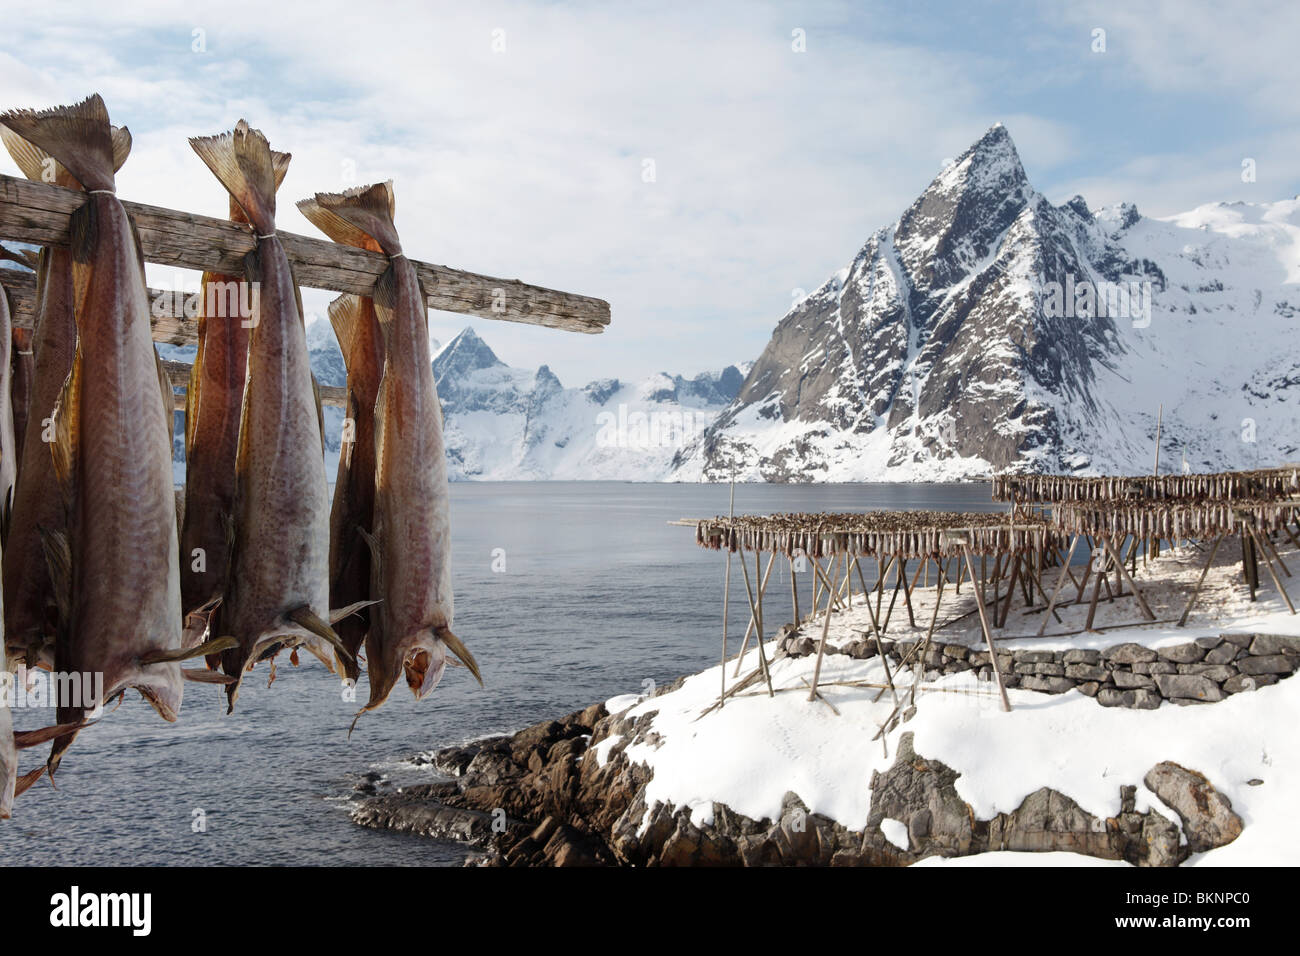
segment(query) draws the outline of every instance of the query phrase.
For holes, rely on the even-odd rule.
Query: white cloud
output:
[[[345,160],[354,162],[357,182],[394,178],[403,245],[419,258],[609,299],[615,320],[607,333],[593,337],[435,314],[433,333],[444,341],[469,322],[512,365],[549,364],[567,385],[604,375],[637,376],[655,370],[691,372],[757,357],[796,287],[813,288],[848,261],[871,232],[897,217],[940,168],[997,120],[1006,122],[1034,179],[1078,157],[1084,140],[1064,98],[1052,115],[998,89],[1016,70],[987,56],[891,40],[883,25],[890,8],[821,3],[783,7],[767,4],[480,4],[433,9],[419,2],[372,5],[327,0],[312,7],[236,0],[178,11],[172,4],[149,0],[123,8],[85,3],[44,5],[41,17],[4,16],[9,32],[0,39],[0,83],[7,105],[47,105],[102,91],[116,120],[131,125],[137,144],[119,180],[123,196],[223,216],[227,199],[184,139],[225,129],[242,115],[295,157],[279,203],[281,228],[314,235],[292,200],[341,186]],[[1160,177],[1134,169],[1096,183],[1152,184]],[[206,29],[207,53],[191,53],[193,29]],[[791,51],[791,30],[806,30],[807,53]],[[322,312],[328,295],[308,292],[307,309]],[[505,30],[506,53],[492,52],[493,29]],[[645,158],[655,160],[657,182],[641,181]]]

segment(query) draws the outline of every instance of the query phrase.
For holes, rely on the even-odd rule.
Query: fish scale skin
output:
[[[244,666],[275,633],[308,637],[297,625],[285,625],[284,614],[305,605],[323,618],[328,618],[329,499],[306,342],[286,256],[277,237],[259,241],[260,287],[258,320],[251,333],[243,424],[249,444],[239,477],[235,546],[227,597],[220,610],[220,634],[239,638],[242,648],[228,656],[227,673],[241,674]],[[331,653],[317,638],[306,640]]]
[[[114,196],[96,195],[97,236],[91,259],[93,274],[79,309],[82,356],[80,446],[77,462],[73,555],[74,601],[70,632],[56,650],[56,670],[67,672],[103,672],[105,700],[126,686],[148,688],[164,716],[174,720],[181,704],[182,682],[178,664],[139,665],[138,657],[151,651],[172,651],[180,646],[179,570],[169,432],[171,416],[160,393],[143,279],[126,213]],[[80,708],[60,708],[60,723],[80,718]]]
[[[71,252],[63,247],[46,250],[46,272],[38,322],[34,334],[34,367],[29,411],[31,424],[26,433],[22,455],[23,466],[16,485],[12,523],[3,561],[6,639],[18,647],[44,634],[44,610],[51,586],[38,528],[59,528],[64,525],[63,508],[55,489],[55,478],[50,447],[43,435],[45,420],[51,417],[65,379],[72,367],[76,341],[76,330],[72,305]]]
[[[245,377],[248,333],[240,316],[203,316],[203,346],[198,370],[199,388],[190,390],[188,413],[193,423],[192,447],[187,448],[186,503],[181,540],[181,577],[183,608],[187,613],[223,591],[226,579],[228,555],[225,517],[234,514],[234,466]],[[203,309],[208,307],[210,283],[242,282],[243,277],[205,272],[203,279]],[[200,548],[205,552],[204,571],[193,571],[193,551]]]
[[[442,416],[429,359],[425,313],[417,278],[408,260],[401,258],[392,261],[395,292],[385,371],[375,416],[382,420],[382,440],[377,449],[375,520],[380,548],[380,569],[376,570],[375,584],[382,586],[381,601],[372,611],[372,636],[367,642],[371,671],[372,703],[382,699],[401,676],[403,657],[414,646],[411,638],[434,627],[452,625],[453,605],[450,568],[450,525],[446,462],[442,433]]]

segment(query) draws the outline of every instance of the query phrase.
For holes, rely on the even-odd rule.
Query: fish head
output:
[[[406,681],[416,699],[422,699],[434,690],[444,675],[447,663],[446,645],[434,635],[431,630],[425,629],[414,634],[400,646],[402,666]]]

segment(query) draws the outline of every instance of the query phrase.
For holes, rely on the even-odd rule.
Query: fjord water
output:
[[[432,781],[431,770],[409,763],[410,756],[491,734],[505,733],[710,666],[720,657],[724,556],[695,546],[693,528],[670,526],[668,521],[727,513],[727,485],[548,482],[452,484],[455,630],[477,655],[487,685],[481,690],[464,669],[451,667],[433,696],[418,704],[400,684],[384,707],[362,717],[349,740],[347,727],[360,704],[345,699],[339,682],[308,654],[297,669],[282,657],[273,687],[264,663],[245,682],[234,714],[226,717],[221,687],[188,683],[180,722],[167,725],[135,694],[78,737],[59,770],[56,791],[43,781],[17,801],[14,819],[0,823],[0,865],[460,865],[467,853],[460,845],[357,827],[348,819],[349,796],[364,773],[378,770],[396,783]],[[955,485],[737,485],[735,512],[909,510],[992,510],[987,483]],[[789,580],[780,566],[773,574],[764,626],[771,632],[790,618]],[[733,564],[730,634],[733,654],[748,620],[739,566]],[[53,722],[53,709],[18,709],[15,725],[28,730]],[[24,752],[23,772],[42,760],[47,746]],[[800,581],[801,603],[809,585]]]

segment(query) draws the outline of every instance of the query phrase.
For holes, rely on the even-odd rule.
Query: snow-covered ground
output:
[[[1244,831],[1232,844],[1191,857],[1185,865],[1292,865],[1300,863],[1300,817],[1294,812],[1300,788],[1300,737],[1293,730],[1300,713],[1300,681],[1288,679],[1208,705],[1137,710],[1105,706],[1075,690],[1054,696],[1010,687],[1011,712],[1002,711],[995,687],[967,672],[922,682],[914,717],[873,740],[895,709],[881,662],[828,653],[821,664],[820,689],[827,703],[807,699],[816,656],[782,658],[771,665],[774,698],[760,682],[704,715],[717,700],[721,681],[718,666],[692,676],[673,692],[646,700],[629,695],[608,701],[609,710],[633,717],[654,711],[652,743],[642,737],[626,749],[628,759],[654,768],[645,801],[689,809],[695,825],[710,824],[715,801],[754,819],[780,817],[783,795],[793,790],[810,809],[857,831],[867,825],[873,773],[893,766],[901,733],[914,733],[914,752],[958,770],[957,791],[981,819],[1015,810],[1029,793],[1046,786],[1069,796],[1093,816],[1112,817],[1120,811],[1120,785],[1137,785],[1136,810],[1156,809],[1173,821],[1178,816],[1142,784],[1146,772],[1166,759],[1203,773],[1245,822]],[[1006,631],[994,633],[999,648],[1104,648],[1131,641],[1154,648],[1232,632],[1300,636],[1300,617],[1292,616],[1269,585],[1252,605],[1226,554],[1214,567],[1188,626],[1134,625],[1099,633],[1037,639],[1019,607],[1013,609]],[[1139,570],[1138,581],[1159,619],[1175,604],[1180,614],[1186,590],[1177,585],[1200,571],[1196,553],[1180,549]],[[1055,854],[994,854],[968,861],[971,865],[1093,863],[1092,859]],[[856,639],[867,624],[860,611],[832,616],[830,643]],[[1098,625],[1137,620],[1135,603],[1130,596],[1099,610]],[[918,621],[928,625],[933,589],[918,588],[913,597]],[[887,637],[903,639],[916,633],[896,606]],[[941,641],[975,640],[978,624],[939,631]],[[1072,629],[1085,608],[1068,608],[1050,632]],[[594,748],[603,763],[620,738],[611,736]],[[965,609],[944,599],[940,623]],[[822,627],[810,620],[800,633],[817,637]],[[1300,565],[1300,552],[1282,552],[1292,569]],[[727,683],[734,683],[735,661],[726,664]],[[757,663],[751,646],[742,674]],[[912,675],[906,673],[895,681],[910,688]],[[776,653],[775,641],[766,642],[769,661]]]

